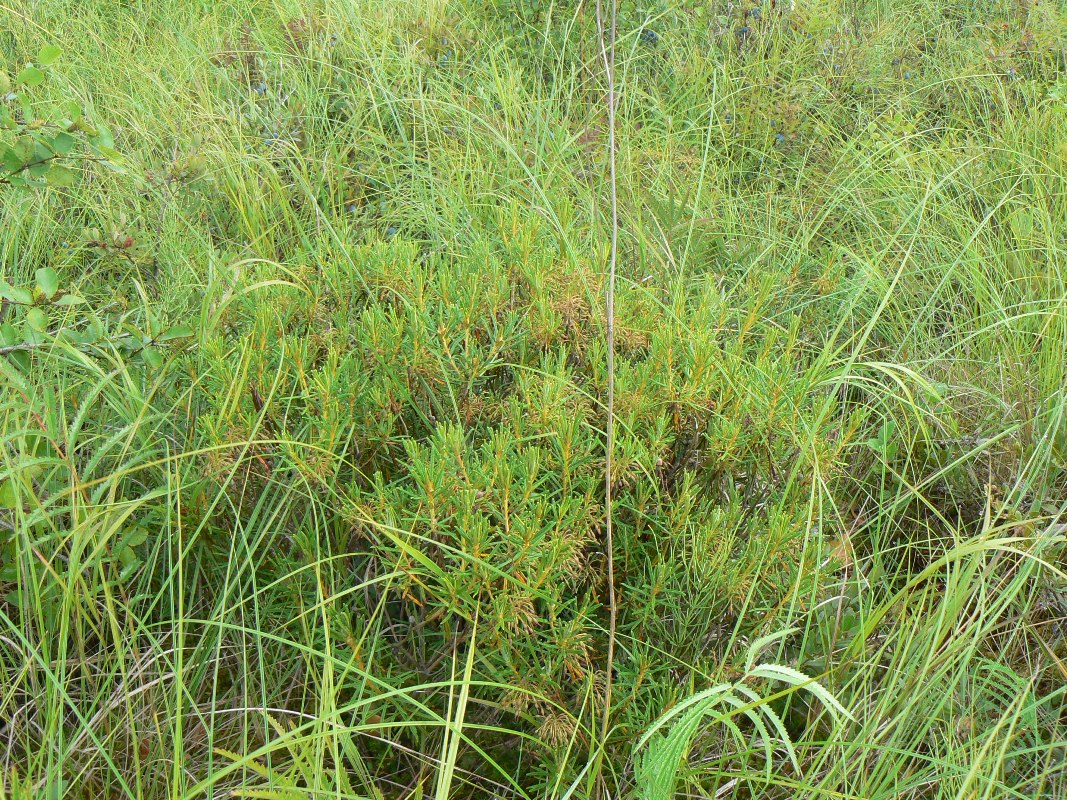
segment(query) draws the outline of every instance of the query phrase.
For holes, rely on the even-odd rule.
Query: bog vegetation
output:
[[[36,798],[517,798],[1067,798],[1067,12],[1054,0],[619,1],[616,57],[619,244],[615,313],[614,576],[617,642],[609,664],[605,529],[606,270],[610,232],[605,78],[592,0],[155,0],[149,3],[0,2],[0,422],[0,798]]]

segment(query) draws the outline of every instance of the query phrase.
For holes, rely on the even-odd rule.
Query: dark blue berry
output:
[[[754,8],[751,12],[752,19],[759,20],[761,19],[761,8]]]
[[[654,30],[647,28],[641,30],[639,39],[641,43],[652,46],[656,45],[659,39],[658,35]]]
[[[394,236],[397,232],[397,228],[394,226],[388,226],[385,232],[386,236],[390,237]]]
[[[781,133],[777,133],[775,139],[778,144],[782,144],[786,142],[786,137]]]

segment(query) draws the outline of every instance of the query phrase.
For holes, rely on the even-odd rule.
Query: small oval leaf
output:
[[[70,168],[60,165],[51,165],[49,170],[44,175],[45,179],[50,186],[63,187],[71,186],[74,182],[75,178],[75,173]]]
[[[38,287],[44,296],[50,300],[58,293],[59,281],[58,275],[55,269],[49,267],[36,270],[36,276]]]
[[[58,155],[65,156],[69,154],[74,148],[76,141],[75,137],[65,132],[59,132],[51,143],[52,147]]]
[[[30,308],[26,315],[26,322],[32,330],[39,332],[43,332],[47,330],[49,320],[46,312],[37,307]]]
[[[28,290],[14,287],[4,281],[0,280],[0,298],[4,299],[17,304],[28,305],[32,304],[33,300],[32,293]]]
[[[18,74],[16,78],[17,83],[27,87],[34,87],[44,82],[46,76],[44,72],[31,64],[27,64]]]
[[[59,58],[62,52],[61,48],[53,44],[44,46],[40,51],[38,57],[38,63],[42,66],[50,66]]]
[[[141,355],[145,363],[152,368],[157,368],[161,366],[163,362],[162,356],[157,349],[146,347],[141,350]]]

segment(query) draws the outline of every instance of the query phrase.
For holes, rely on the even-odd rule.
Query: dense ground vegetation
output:
[[[150,4],[32,0],[1,4],[0,170],[0,798],[672,798],[1067,798],[1067,356],[1067,12],[1054,0],[619,2],[617,152],[621,232],[616,297],[614,562],[619,634],[608,665],[604,482],[607,384],[604,299],[609,235],[605,87],[593,4],[539,0],[153,0]],[[608,669],[613,675],[607,740],[600,736]]]

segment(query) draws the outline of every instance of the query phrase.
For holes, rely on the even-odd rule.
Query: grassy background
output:
[[[604,85],[592,5],[530,0],[104,3],[33,0],[0,6],[4,66],[12,78],[49,43],[63,48],[45,83],[5,101],[27,120],[71,99],[113,132],[119,170],[77,158],[71,186],[26,190],[0,184],[0,271],[17,288],[48,267],[87,304],[46,307],[46,330],[31,334],[26,306],[4,303],[0,543],[0,797],[148,798],[672,797],[937,798],[1067,797],[1067,584],[1063,551],[1067,466],[1067,16],[1057,2],[618,3],[620,253],[617,316],[615,559],[620,633],[615,663],[607,665],[603,507],[607,205]],[[695,717],[642,741],[660,715],[720,684],[734,687]],[[608,739],[598,737],[607,668],[614,671]],[[800,672],[752,673],[747,658],[758,660]]]

